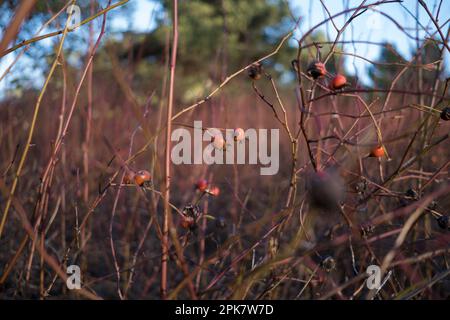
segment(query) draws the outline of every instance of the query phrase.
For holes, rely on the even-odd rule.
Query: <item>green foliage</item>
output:
[[[377,58],[378,65],[371,65],[369,69],[369,75],[373,82],[375,87],[382,88],[389,88],[390,84],[396,75],[401,71],[402,67],[395,65],[391,65],[391,64],[400,62],[405,63],[406,61],[396,49],[395,47],[388,43],[386,43],[381,47],[381,51],[378,60]]]
[[[179,41],[177,61],[178,84],[183,92],[190,92],[185,95],[186,100],[196,99],[204,94],[213,83],[218,83],[228,74],[239,69],[272,51],[286,33],[290,31],[293,25],[288,15],[288,9],[284,1],[268,1],[264,0],[250,1],[225,0],[220,1],[191,0],[179,2]],[[165,18],[158,19],[156,28],[148,34],[127,33],[121,43],[116,43],[117,51],[122,51],[121,58],[127,58],[132,57],[134,63],[139,63],[139,68],[143,68],[149,72],[144,74],[138,71],[138,76],[154,77],[163,64],[157,64],[164,61],[168,38],[171,34],[171,1],[161,1],[162,10],[165,14]],[[284,46],[275,58],[265,62],[265,66],[269,69],[273,76],[278,76],[291,68],[291,60],[295,57],[296,51],[295,47]]]
[[[404,67],[403,64],[409,63],[397,50],[394,46],[388,43],[385,43],[376,62],[380,64],[371,65],[369,69],[369,75],[372,79],[376,87],[388,89],[394,79]],[[417,58],[413,60],[413,64],[430,64],[434,63],[440,59],[440,53],[439,49],[432,40],[428,40],[423,46],[420,52],[412,52],[412,56],[417,56]],[[423,83],[433,83],[438,71],[436,69],[432,64],[427,68],[423,69]],[[402,76],[403,79],[416,79],[418,68],[409,68]],[[405,83],[404,81],[396,84],[398,88],[407,88],[411,86],[411,83]]]

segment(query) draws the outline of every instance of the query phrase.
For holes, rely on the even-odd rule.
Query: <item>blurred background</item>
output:
[[[377,235],[390,234],[374,244],[370,253],[363,241],[350,250],[347,243],[303,258],[295,249],[292,254],[301,258],[288,276],[289,264],[263,271],[246,290],[244,278],[259,263],[265,263],[297,234],[304,211],[313,216],[310,242],[322,239],[332,226],[344,223],[340,215],[318,205],[308,196],[317,185],[304,138],[300,138],[297,164],[296,199],[286,224],[276,237],[263,237],[275,223],[271,216],[283,211],[290,187],[292,164],[290,138],[253,86],[275,105],[277,99],[269,78],[274,80],[288,115],[288,124],[296,133],[303,109],[298,104],[298,77],[291,61],[299,58],[302,71],[317,58],[322,60],[334,49],[326,65],[328,76],[318,82],[305,78],[304,90],[314,102],[308,110],[306,128],[314,157],[335,186],[343,189],[345,208],[357,225],[412,203],[448,184],[448,123],[439,120],[440,111],[448,104],[449,55],[433,21],[417,0],[376,2],[340,32],[362,0],[254,0],[192,0],[179,2],[179,40],[175,81],[174,114],[204,98],[232,74],[273,51],[288,32],[294,33],[275,55],[263,61],[264,78],[253,82],[244,70],[209,100],[173,121],[174,128],[192,126],[194,120],[201,120],[206,128],[280,128],[280,172],[274,176],[260,176],[258,165],[172,165],[172,204],[180,210],[195,202],[212,219],[201,217],[196,231],[183,229],[175,213],[173,223],[183,244],[188,267],[195,274],[195,287],[201,298],[296,298],[301,291],[302,298],[321,298],[365,266],[383,260],[405,220],[392,220],[377,229]],[[75,92],[102,26],[102,15],[67,34],[56,70],[43,97],[29,152],[15,195],[31,223],[45,240],[45,249],[63,265],[80,264],[87,289],[104,298],[159,298],[160,230],[163,203],[158,193],[131,186],[117,191],[123,172],[123,160],[146,146],[124,171],[149,170],[154,190],[162,190],[165,146],[164,125],[167,106],[169,61],[172,36],[172,1],[131,0],[107,12],[105,31],[79,94]],[[0,208],[3,212],[31,124],[35,104],[54,61],[61,38],[59,34],[0,55]],[[36,252],[35,243],[27,239],[13,204],[0,239],[0,298],[75,298]],[[422,219],[401,257],[443,249],[448,258],[449,235],[439,227],[435,218],[449,213],[450,200],[448,194],[435,199],[429,215]],[[68,1],[37,1],[9,48],[25,40],[64,29]],[[407,266],[378,298],[392,298],[448,267],[448,261],[441,256],[416,267]],[[448,41],[450,6],[444,1],[426,1],[429,9]],[[366,110],[360,99],[369,105],[382,133],[383,143],[389,154],[382,160],[366,157],[380,142],[371,117],[360,115]],[[0,2],[0,34],[4,34],[20,1],[6,0]],[[108,6],[108,1],[77,0],[83,21]],[[75,110],[60,152],[52,159],[55,141],[74,101]],[[326,88],[337,73],[347,76],[349,95],[337,95]],[[446,298],[450,294],[448,277],[430,290],[422,292],[419,297]],[[186,277],[171,255],[169,285],[171,291]],[[397,167],[438,140],[436,146],[398,176]],[[201,178],[220,189],[220,196],[203,195],[194,187]],[[381,195],[373,196],[371,192],[393,174],[393,180]],[[335,261],[334,271],[315,269],[330,255]],[[351,286],[334,297],[349,298],[358,288]],[[184,286],[176,297],[192,298]],[[117,170],[118,174],[107,192],[103,189]],[[75,231],[86,216],[86,223],[80,236]],[[300,290],[310,277],[311,290]],[[221,281],[209,286],[219,274]],[[249,253],[233,263],[247,249]]]

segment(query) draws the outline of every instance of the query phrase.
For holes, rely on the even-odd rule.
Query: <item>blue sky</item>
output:
[[[399,51],[407,58],[411,57],[411,51],[417,45],[395,26],[395,24],[375,11],[369,11],[354,20],[343,34],[341,39],[346,40],[354,39],[359,40],[368,40],[376,42],[387,41],[394,44]],[[131,18],[118,12],[113,14],[110,23],[111,30],[116,31],[133,30],[143,32],[151,30],[155,25],[154,19],[158,12],[159,6],[153,0],[133,0],[129,2],[136,7]],[[295,15],[304,17],[295,36],[299,37],[313,26],[324,20],[328,15],[322,6],[320,0],[289,0],[289,4]],[[377,8],[395,18],[398,23],[408,28],[410,34],[415,35],[415,21],[411,14],[416,16],[416,0],[406,0],[401,4],[385,4]],[[362,44],[349,44],[344,46],[344,51],[362,56],[371,59],[376,59],[381,49],[377,46]],[[346,70],[353,75],[357,69],[359,77],[366,83],[371,83],[366,72],[370,64],[362,59],[347,57],[346,62]],[[357,7],[362,0],[322,0],[326,5],[332,15],[343,10],[346,2],[351,7]],[[432,33],[435,29],[424,10],[420,8],[418,18],[422,25],[429,27]],[[450,6],[444,4],[450,0],[444,0],[440,13],[440,23],[444,22],[450,18]],[[329,23],[319,28],[333,40],[337,34],[332,25]],[[0,76],[14,58],[13,53],[0,60]],[[343,15],[333,20],[338,27],[342,26],[348,17]],[[428,7],[435,13],[438,0],[427,0]],[[0,83],[0,96],[8,84],[8,78]],[[35,78],[35,83],[43,82],[43,77],[30,70]],[[450,61],[448,53],[446,58],[447,72],[450,67]],[[426,32],[420,31],[420,37],[424,36]],[[53,40],[47,40],[49,44]],[[19,72],[25,72],[22,68]],[[48,29],[43,32],[52,31]],[[367,3],[376,1],[372,0]]]

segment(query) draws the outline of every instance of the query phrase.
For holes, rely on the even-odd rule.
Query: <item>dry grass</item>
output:
[[[163,67],[145,93],[135,88],[133,68],[118,60],[114,53],[96,55],[96,49],[103,35],[99,30],[91,30],[90,47],[82,70],[73,70],[64,59],[64,51],[59,52],[48,75],[48,86],[38,92],[31,90],[21,97],[4,99],[0,104],[0,205],[3,222],[0,228],[0,297],[10,299],[67,298],[140,299],[146,298],[255,299],[446,299],[450,293],[449,271],[450,233],[441,223],[449,214],[449,125],[439,115],[449,101],[447,82],[435,70],[443,70],[442,61],[426,65],[416,55],[407,63],[399,62],[402,69],[392,80],[389,88],[364,88],[351,83],[342,90],[329,90],[330,75],[315,80],[294,61],[297,78],[292,86],[283,86],[270,76],[271,69],[266,67],[260,80],[252,80],[246,74],[252,63],[227,76],[207,98],[187,106],[177,88],[175,54],[171,59],[171,69]],[[166,129],[191,126],[194,120],[202,120],[205,127],[230,128],[280,128],[280,172],[274,176],[259,176],[259,165],[172,165],[165,151],[170,147],[164,133]],[[65,267],[72,264],[81,265],[83,286],[81,291],[69,291],[65,285]],[[320,52],[324,63],[336,53],[341,34],[352,20],[365,13],[366,3],[348,10],[348,23],[339,30],[330,52]],[[367,266],[376,264],[382,268],[383,288],[369,291],[365,285]],[[133,183],[122,183],[127,172],[149,170],[153,181],[140,187]],[[182,228],[183,211],[189,204],[197,204],[200,210],[194,228]],[[221,189],[219,196],[203,194],[193,187],[200,178]],[[435,34],[441,57],[447,49],[448,32],[438,27]],[[315,56],[317,48],[308,44],[306,36],[299,40],[297,62],[303,49]],[[367,157],[372,149],[381,145],[387,154],[381,158]],[[259,61],[276,55],[290,33]],[[105,10],[93,15],[109,23]],[[324,23],[337,28],[330,17]],[[101,71],[95,68],[102,58]]]

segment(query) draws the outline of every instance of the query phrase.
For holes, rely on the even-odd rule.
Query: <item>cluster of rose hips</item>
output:
[[[308,65],[307,72],[312,78],[316,80],[320,78],[325,77],[328,73],[326,69],[325,64],[319,61],[320,60],[315,60]],[[344,75],[337,73],[332,79],[329,84],[329,88],[334,91],[342,89],[348,85],[346,77]],[[253,65],[249,68],[248,73],[251,78],[255,80],[259,79],[262,68],[261,64]],[[385,156],[385,150],[383,146],[379,145],[374,148],[370,151],[369,157],[373,157],[380,158]],[[450,120],[450,108],[445,108],[441,114],[441,118],[445,120]],[[295,60],[296,64],[298,62]]]
[[[326,69],[325,64],[319,61],[320,60],[315,60],[308,65],[307,72],[312,78],[316,80],[320,78],[325,77],[328,73]],[[332,79],[329,84],[329,88],[334,91],[343,89],[344,87],[348,85],[346,77],[344,75],[337,73]],[[262,64],[258,62],[251,65],[248,69],[248,76],[253,80],[258,80],[262,77],[263,69]],[[294,60],[295,64],[294,65],[294,69],[297,62],[299,61]]]
[[[192,204],[185,206],[182,212],[181,217],[180,224],[183,229],[193,230],[196,228],[198,219],[201,217],[201,210],[197,204],[191,205]],[[205,179],[201,179],[195,183],[195,189],[203,195],[207,194],[218,197],[220,193],[219,187],[215,186],[210,186],[209,182]]]
[[[216,186],[210,186],[207,180],[203,179],[200,179],[195,185],[195,189],[204,194],[204,193],[209,194],[214,196],[218,196],[220,193],[220,189]]]
[[[212,142],[214,147],[220,150],[226,150],[226,148],[227,144],[225,139],[223,137],[221,133],[215,135],[211,138],[211,142]],[[236,128],[233,133],[233,137],[234,141],[238,142],[244,140],[245,138],[245,131],[241,128]]]
[[[129,184],[134,183],[139,186],[144,186],[150,182],[151,180],[151,173],[146,170],[141,170],[137,172],[132,172],[134,171],[128,170],[123,179],[123,184]]]
[[[316,80],[320,78],[325,77],[328,73],[326,69],[325,64],[319,61],[312,61],[314,62],[310,63],[307,69],[307,73],[314,79]],[[348,85],[346,77],[343,75],[338,73],[334,76],[329,84],[329,88],[334,91],[343,89],[344,87]]]
[[[325,66],[322,62],[318,61],[314,61],[307,67],[307,73],[315,80],[323,77],[327,75],[327,71]],[[342,89],[348,85],[346,77],[338,73],[332,79],[329,85],[329,88],[334,91]],[[445,107],[440,114],[440,118],[445,121],[450,121],[450,107]],[[380,157],[384,156],[384,150],[381,151],[380,147],[378,147],[378,152],[373,153],[373,151],[371,156],[376,157]],[[252,76],[254,72],[253,70],[251,75],[249,68],[249,76],[255,79],[257,79]],[[380,155],[375,155],[378,153]]]
[[[307,74],[315,80],[325,77],[328,73],[326,69],[325,64],[318,60],[315,60],[308,65],[307,70]],[[348,85],[346,77],[344,75],[337,73],[332,79],[329,84],[329,88],[334,91],[340,90]],[[248,76],[255,81],[261,78],[263,71],[262,64],[258,62],[251,65],[248,69]],[[368,157],[383,158],[386,154],[384,146],[378,145],[371,150]],[[450,229],[450,218],[444,214],[436,218],[439,227],[446,230]],[[213,138],[213,143],[216,148],[221,149],[225,147],[225,142],[221,135]],[[450,120],[450,107],[445,107],[440,114],[440,118],[445,121]],[[242,129],[239,128],[235,130],[235,141],[243,140],[245,136]],[[206,180],[202,180],[197,183],[197,189],[203,192],[206,190],[207,186]],[[417,199],[417,195],[412,193],[409,189],[406,195],[411,198]],[[294,68],[298,67],[298,61],[294,59],[293,64]],[[369,233],[365,229],[363,233]],[[373,231],[371,227],[371,231]]]

